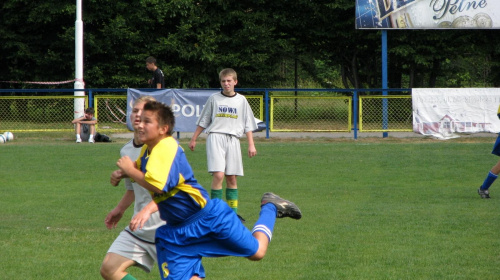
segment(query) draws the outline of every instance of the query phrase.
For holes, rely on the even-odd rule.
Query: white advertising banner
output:
[[[386,29],[396,29],[400,28],[413,29],[500,29],[500,0],[356,0],[356,29],[363,29],[377,28]]]
[[[413,131],[425,135],[433,136],[442,139],[458,138],[460,133],[467,133],[465,134],[484,132],[496,133],[500,132],[500,121],[497,115],[500,102],[500,88],[413,88],[412,93],[413,119]]]

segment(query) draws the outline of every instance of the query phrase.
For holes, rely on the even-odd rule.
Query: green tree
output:
[[[74,79],[74,36],[68,36],[74,32],[74,21],[75,5],[60,1],[47,1],[9,0],[3,2],[0,15],[0,53],[3,53],[0,57],[0,80],[27,81],[61,81]],[[18,88],[22,87],[33,88],[32,84],[20,84],[2,83],[1,88]]]
[[[166,86],[173,88],[192,88],[219,87],[218,73],[222,68],[233,67],[239,72],[239,87],[302,87],[313,84],[324,87],[381,88],[381,43],[380,30],[355,30],[355,3],[351,0],[284,0],[280,1],[254,0],[229,1],[225,0],[143,0],[135,1],[83,0],[84,42],[84,77],[87,88],[145,88],[151,75],[145,68],[145,57],[155,56],[166,77]],[[389,87],[451,87],[500,85],[500,38],[495,30],[388,30]],[[33,81],[52,81],[69,80],[74,77],[74,40],[75,4],[52,0],[38,1],[6,0],[1,4],[0,25],[0,63],[4,66],[0,70],[0,80]],[[4,84],[0,87],[38,87],[28,84]],[[73,87],[72,83],[51,87]]]

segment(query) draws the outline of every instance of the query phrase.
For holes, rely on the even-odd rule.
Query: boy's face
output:
[[[224,93],[232,93],[234,92],[234,88],[237,83],[237,82],[232,75],[226,75],[228,76],[223,76],[220,81],[221,85],[221,86],[223,89]]]
[[[151,147],[154,147],[161,139],[165,138],[167,132],[168,126],[164,125],[160,126],[158,122],[157,114],[154,111],[142,110],[141,120],[138,126],[138,130],[139,136],[140,141],[146,144]]]
[[[85,115],[85,119],[90,120],[93,118],[93,114],[87,113],[83,114]]]
[[[153,71],[155,66],[155,64],[151,63],[147,63],[146,61],[146,67],[149,71]]]
[[[139,103],[135,104],[132,110],[130,117],[131,122],[133,126],[134,130],[138,130],[138,127],[141,121],[141,117],[143,110],[145,102],[137,102]]]

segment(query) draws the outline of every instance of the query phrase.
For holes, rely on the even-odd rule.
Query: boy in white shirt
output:
[[[213,176],[211,187],[211,198],[218,198],[222,199],[222,186],[224,178],[226,179],[226,200],[230,207],[237,213],[238,201],[237,176],[244,176],[240,143],[239,138],[245,133],[248,141],[248,156],[251,158],[257,154],[253,138],[253,131],[257,128],[252,110],[247,100],[243,95],[236,93],[234,89],[237,83],[237,73],[232,68],[226,68],[221,71],[219,75],[222,91],[209,97],[197,122],[197,128],[192,137],[189,144],[189,148],[194,152],[197,137],[205,130],[208,135],[206,145],[208,170]]]

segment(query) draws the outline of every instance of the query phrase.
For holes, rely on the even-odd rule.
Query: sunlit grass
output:
[[[465,143],[452,141],[364,140],[321,141],[284,141],[257,139],[258,156],[252,159],[244,158],[245,176],[239,178],[240,200],[239,214],[247,219],[246,226],[250,228],[257,219],[261,193],[272,191],[297,203],[302,208],[303,218],[298,221],[287,219],[278,220],[268,253],[263,261],[255,262],[235,257],[203,259],[208,279],[497,279],[500,272],[500,240],[496,237],[500,229],[500,187],[493,185],[490,200],[481,200],[475,191],[498,158],[489,154],[492,144],[487,141]],[[15,141],[0,145],[0,242],[2,279],[100,279],[99,266],[109,246],[130,218],[130,210],[114,231],[106,230],[103,221],[105,216],[116,204],[124,193],[123,184],[116,188],[109,185],[109,178],[125,139],[117,139],[116,143],[75,144],[70,132],[52,136],[41,134],[18,134]],[[187,150],[187,139],[181,139],[199,182],[209,189],[211,178],[207,171],[204,141],[200,140],[195,153]],[[160,279],[156,268],[149,275],[134,267],[130,271],[137,279]],[[242,150],[246,151],[246,142],[242,141]]]

